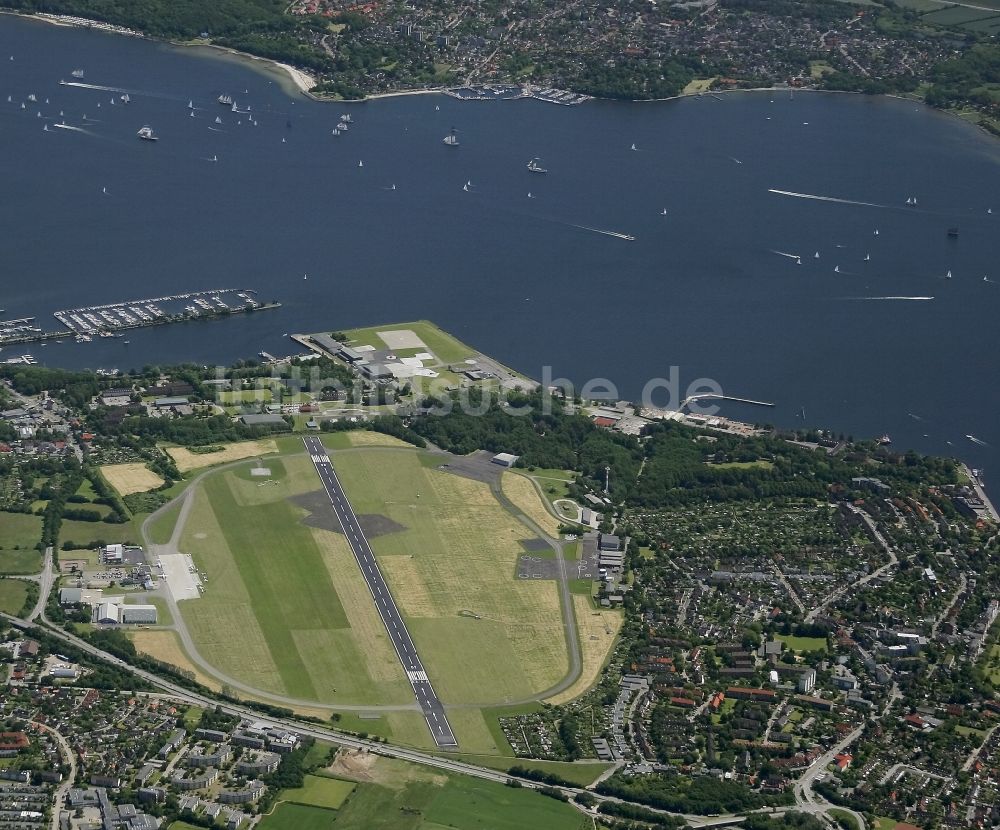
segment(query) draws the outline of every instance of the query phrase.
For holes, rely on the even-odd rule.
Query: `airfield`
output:
[[[618,625],[594,627],[588,597],[569,591],[580,570],[574,560],[560,564],[564,544],[552,536],[551,513],[544,498],[483,457],[462,458],[418,449],[376,432],[323,434],[322,442],[399,614],[463,752],[505,755],[510,750],[496,724],[496,715],[549,698],[568,699],[592,684],[612,645]],[[217,466],[194,471],[188,488],[146,525],[158,556],[189,555],[202,582],[201,595],[171,598],[175,632],[157,632],[163,642],[146,637],[149,648],[234,695],[262,700],[324,718],[336,711],[345,727],[417,746],[435,745],[399,656],[315,465],[300,438],[278,439],[271,452],[243,459],[237,444]],[[565,545],[568,560],[576,557],[576,545]]]

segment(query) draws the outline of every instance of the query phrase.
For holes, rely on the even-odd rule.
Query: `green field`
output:
[[[25,575],[38,573],[41,569],[42,556],[37,550],[12,550],[0,549],[0,574]]]
[[[209,578],[203,598],[181,602],[180,608],[202,655],[225,672],[265,692],[321,702],[408,703],[413,697],[342,534],[308,527],[300,521],[309,514],[288,499],[320,487],[309,458],[302,454],[268,462],[274,476],[268,484],[245,474],[251,462],[211,474],[200,485],[182,537],[182,549],[190,552]],[[358,606],[371,606],[373,621],[355,613]],[[244,648],[232,649],[233,642],[241,643]]]
[[[331,810],[290,803],[279,803],[271,814],[267,815],[257,826],[261,830],[331,830],[335,827],[340,828],[340,823],[336,821],[337,813]]]
[[[413,450],[384,450],[346,453],[333,457],[340,479],[357,513],[383,515],[405,529],[372,538],[371,544],[439,695],[447,702],[503,703],[531,696],[555,684],[568,668],[565,642],[553,633],[563,628],[556,584],[515,579],[515,560],[524,553],[520,541],[534,535],[498,504],[487,485],[432,468],[439,459]]]
[[[175,525],[181,509],[181,502],[178,502],[169,507],[154,520],[150,523],[149,530],[150,541],[154,544],[169,544]]]
[[[307,775],[304,779],[304,786],[300,788],[285,790],[282,795],[283,800],[297,804],[334,810],[340,808],[356,786],[353,782],[311,775]]]
[[[827,642],[825,638],[815,637],[776,636],[775,639],[784,642],[786,648],[796,652],[826,651],[827,647]]]
[[[593,821],[581,815],[575,808],[526,789],[507,788],[502,784],[458,776],[448,776],[398,766],[398,762],[375,775],[381,783],[362,783],[337,815],[335,830],[440,830],[445,827],[460,830],[580,830],[593,827]]]
[[[0,579],[0,611],[13,615],[19,615],[26,601],[28,594],[28,585],[25,581],[14,579]]]
[[[2,512],[0,516],[0,549],[25,548],[34,548],[41,539],[42,531],[42,517],[29,514]]]

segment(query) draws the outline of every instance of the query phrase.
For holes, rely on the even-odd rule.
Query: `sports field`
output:
[[[163,484],[164,480],[141,463],[126,463],[124,464],[106,465],[99,468],[101,473],[108,483],[122,496],[134,493],[145,492],[156,488]]]
[[[433,456],[412,450],[343,453],[333,458],[339,477],[357,514],[381,515],[404,529],[371,538],[371,544],[440,698],[447,703],[498,703],[526,698],[555,684],[569,670],[557,589],[552,581],[517,580],[514,576],[516,560],[523,552],[520,541],[531,537],[533,533],[499,505],[486,484],[432,468]]]
[[[182,601],[180,609],[201,654],[224,673],[258,689],[281,696],[332,703],[410,703],[412,694],[390,646],[386,651],[387,637],[364,616],[344,610],[372,600],[352,558],[348,559],[341,535],[303,524],[311,512],[294,500],[320,485],[310,461],[303,455],[265,461],[270,477],[251,477],[252,462],[209,475],[198,487],[193,506],[182,535],[181,547],[209,577],[202,598]]]

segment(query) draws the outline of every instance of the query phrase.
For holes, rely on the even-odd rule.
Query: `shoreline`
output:
[[[292,86],[303,96],[320,103],[337,103],[343,105],[405,96],[446,94],[450,88],[445,86],[432,88],[393,91],[370,94],[358,99],[337,99],[312,92],[318,80],[306,71],[280,61],[255,55],[232,48],[210,43],[161,40],[173,46],[185,48],[199,47],[211,49],[243,61],[256,68],[272,69],[290,81]],[[588,95],[589,99],[606,103],[631,103],[636,104],[659,103],[707,96],[718,96],[737,93],[789,92],[861,95],[866,93],[847,90],[826,90],[809,87],[770,86],[721,90],[705,90],[652,99],[623,99],[603,98]],[[28,20],[34,20],[62,27],[93,28],[104,32],[154,41],[159,39],[125,27],[87,18],[41,12],[32,13],[0,7],[0,13]],[[972,122],[956,110],[933,107],[921,99],[895,94],[881,93],[871,97],[911,102],[969,125],[991,139],[1000,140],[999,136],[982,124]],[[539,100],[543,103],[552,103],[532,96],[531,100]]]

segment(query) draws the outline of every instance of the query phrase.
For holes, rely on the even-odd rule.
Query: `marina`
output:
[[[196,319],[202,319],[277,307],[279,303],[262,304],[256,298],[256,292],[249,289],[224,288],[170,295],[161,297],[56,311],[53,316],[74,335],[78,342],[86,342],[95,337],[116,337],[124,330]]]

